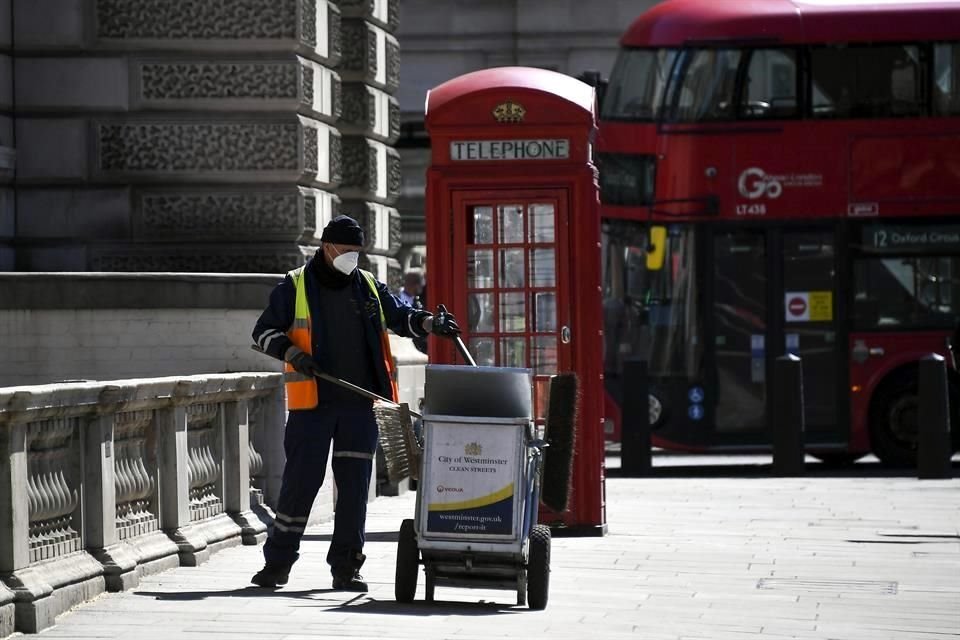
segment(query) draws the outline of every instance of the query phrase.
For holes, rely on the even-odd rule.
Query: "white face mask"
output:
[[[335,269],[345,275],[350,275],[357,268],[359,259],[359,252],[348,252],[338,255],[333,259],[332,264]]]

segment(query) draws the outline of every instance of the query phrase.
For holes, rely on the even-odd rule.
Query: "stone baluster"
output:
[[[136,570],[138,558],[128,547],[119,545],[117,518],[117,498],[123,492],[129,492],[132,480],[125,465],[120,463],[118,448],[115,444],[116,412],[115,408],[124,396],[123,390],[117,386],[106,386],[99,392],[97,412],[87,423],[82,430],[83,454],[85,462],[83,466],[83,484],[85,511],[83,521],[85,545],[88,551],[101,564],[106,588],[113,591],[119,591],[136,585],[138,581]]]
[[[265,504],[275,506],[279,495],[285,459],[283,444],[284,427],[286,420],[286,398],[284,388],[281,386],[271,391],[269,395],[262,397],[257,414],[257,427],[251,435],[253,444],[262,457],[264,468],[263,473],[258,476],[258,485],[261,490]]]
[[[90,491],[92,487],[82,482],[81,475],[84,465],[84,450],[77,435],[82,423],[67,403],[59,404],[51,392],[25,393],[29,409],[19,415],[15,412],[6,415],[21,424],[6,424],[4,429],[24,430],[25,467],[21,487],[25,487],[23,499],[14,499],[14,510],[24,503],[28,506],[23,527],[12,536],[14,552],[19,555],[24,541],[27,546],[27,563],[9,572],[0,569],[6,583],[16,594],[16,629],[32,634],[51,625],[58,613],[82,600],[84,594],[96,594],[103,590],[103,567],[91,556],[82,552],[80,530],[85,529],[88,518],[94,517],[98,507],[91,504],[81,513],[78,488]],[[33,419],[29,411],[35,406],[40,409]],[[15,460],[20,456],[15,451],[11,458]],[[87,498],[88,503],[96,502],[96,498]]]
[[[0,464],[0,575],[11,575],[28,567],[30,560],[29,535],[29,514],[35,510],[35,493],[29,487],[27,465],[26,425],[22,423],[6,423],[0,419],[0,460],[6,461]],[[8,612],[14,607],[12,593],[0,582],[0,610]],[[43,590],[34,591],[38,597],[46,596],[53,590],[49,585],[43,585]],[[3,624],[0,630],[8,634],[13,631],[12,624]]]
[[[157,530],[157,518],[151,511],[156,485],[154,474],[147,470],[146,449],[147,430],[152,423],[153,415],[151,411],[138,411],[117,414],[116,423],[115,447],[116,493],[116,516],[119,539],[124,539]]]
[[[79,550],[79,535],[72,525],[73,515],[79,501],[72,474],[64,469],[70,458],[70,448],[76,423],[76,419],[62,418],[33,423],[28,426],[28,490],[32,492],[32,502],[36,509],[30,513],[30,537],[31,561],[36,562]]]
[[[214,425],[219,426],[220,415],[218,405],[195,405],[188,408],[188,435],[190,470],[191,519],[195,521],[211,517],[223,511],[222,504],[217,492],[217,486],[221,469],[217,434],[214,429]]]
[[[155,416],[158,435],[160,515],[162,529],[167,533],[177,546],[181,564],[188,566],[195,566],[210,557],[206,539],[201,532],[191,530],[190,491],[193,474],[191,457],[189,453],[188,438],[187,406],[193,391],[193,386],[189,380],[182,380],[176,384],[172,391],[172,406],[157,410]]]
[[[225,510],[241,528],[241,534],[244,544],[256,544],[266,539],[266,525],[254,515],[250,508],[250,454],[251,450],[250,439],[249,402],[245,399],[229,402],[223,406],[224,424],[224,474],[223,481]],[[250,382],[240,385],[246,389],[250,389]]]
[[[264,469],[264,462],[263,457],[256,448],[257,431],[262,428],[261,423],[264,402],[264,398],[252,398],[248,403],[248,423],[249,427],[248,454],[251,507],[263,505],[263,493],[260,487],[262,483],[262,476]]]

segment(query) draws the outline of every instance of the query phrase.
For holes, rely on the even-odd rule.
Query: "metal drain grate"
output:
[[[816,579],[782,578],[761,578],[757,584],[757,589],[820,592],[860,592],[890,594],[897,594],[898,582]]]

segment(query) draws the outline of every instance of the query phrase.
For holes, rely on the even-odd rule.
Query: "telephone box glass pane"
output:
[[[483,337],[485,338],[471,338],[469,341],[469,349],[476,363],[481,366],[496,366],[495,350],[495,346],[493,338]]]
[[[526,327],[525,318],[525,302],[523,293],[502,293],[499,298],[500,312],[500,331],[506,333],[524,332]]]
[[[526,340],[522,338],[501,338],[500,342],[501,352],[501,357],[500,366],[526,368]]]
[[[476,249],[467,249],[467,287],[477,289],[484,289],[491,288],[493,283],[494,267],[494,257],[493,250],[489,249],[478,250]]]
[[[470,293],[468,296],[468,331],[471,333],[485,333],[494,331],[494,317],[493,294],[489,293]]]
[[[493,209],[489,206],[478,206],[473,208],[473,240],[470,244],[492,244],[494,239],[493,228]]]
[[[523,249],[502,249],[500,252],[500,280],[499,284],[500,288],[523,288],[525,283],[524,254]]]
[[[555,336],[538,336],[533,338],[531,358],[531,365],[537,374],[557,374],[557,341]]]
[[[523,209],[522,205],[498,205],[499,221],[499,243],[522,243],[524,240],[524,226]]]
[[[551,376],[534,375],[534,397],[535,417],[538,422],[543,421],[547,418],[547,412],[549,405]],[[543,437],[543,424],[538,424],[537,437]]]
[[[530,287],[554,287],[556,282],[555,273],[555,249],[538,248],[530,250]]]
[[[533,292],[531,295],[531,304],[533,331],[538,332],[555,332],[557,327],[556,318],[556,294],[553,292]]]
[[[531,204],[528,208],[529,223],[530,227],[529,232],[530,242],[554,242],[554,204]]]

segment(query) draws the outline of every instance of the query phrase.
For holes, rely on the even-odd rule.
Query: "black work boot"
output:
[[[367,593],[368,589],[368,585],[363,579],[358,570],[352,569],[347,571],[335,573],[333,577],[332,587],[334,590]]]
[[[351,557],[347,564],[341,565],[333,568],[333,589],[336,590],[367,593],[368,589],[368,585],[363,579],[359,572],[360,567],[364,564],[366,557],[362,552],[355,550],[350,553]]]
[[[266,564],[259,572],[252,577],[251,583],[264,588],[275,588],[287,584],[290,568],[290,566]]]

